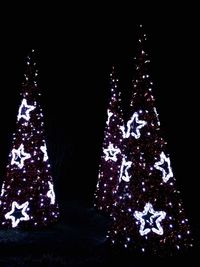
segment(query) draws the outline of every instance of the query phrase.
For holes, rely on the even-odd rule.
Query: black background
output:
[[[196,210],[198,195],[198,150],[199,142],[197,108],[199,80],[199,43],[198,38],[199,30],[197,17],[190,10],[165,6],[148,9],[145,4],[141,7],[132,6],[125,11],[121,8],[116,12],[114,7],[91,6],[82,8],[78,5],[72,9],[66,6],[60,13],[56,10],[49,12],[48,7],[28,9],[24,12],[16,13],[14,11],[2,19],[1,30],[1,44],[0,59],[1,103],[0,108],[1,120],[0,143],[0,172],[2,181],[5,174],[5,168],[10,148],[11,135],[15,129],[16,116],[20,101],[19,94],[24,68],[24,58],[32,47],[39,50],[39,62],[40,82],[44,101],[43,105],[49,155],[52,165],[56,194],[60,202],[69,199],[80,199],[92,205],[93,195],[97,183],[98,168],[106,116],[106,111],[109,91],[108,84],[109,72],[113,63],[117,64],[120,69],[120,84],[123,95],[125,110],[127,105],[130,82],[132,76],[131,61],[135,54],[136,27],[139,23],[143,23],[149,38],[149,50],[152,63],[151,75],[154,82],[154,93],[162,127],[165,133],[165,138],[168,142],[172,165],[189,216],[194,225],[198,216]]]

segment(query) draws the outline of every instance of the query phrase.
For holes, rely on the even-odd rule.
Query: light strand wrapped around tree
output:
[[[0,224],[5,227],[30,228],[34,228],[46,226],[57,221],[59,217],[59,211],[55,196],[53,181],[47,150],[47,146],[45,136],[43,112],[41,106],[41,91],[38,82],[38,72],[35,60],[36,56],[33,49],[26,59],[26,67],[24,76],[24,80],[21,87],[21,101],[18,112],[17,119],[16,131],[13,135],[11,150],[9,156],[5,179],[3,179],[0,201]]]

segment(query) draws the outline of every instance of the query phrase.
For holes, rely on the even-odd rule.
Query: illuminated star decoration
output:
[[[104,154],[106,155],[105,157],[105,161],[111,160],[115,162],[117,161],[117,159],[116,155],[122,151],[118,148],[114,148],[113,144],[109,143],[109,145],[107,149],[103,149]]]
[[[22,118],[28,121],[29,121],[30,117],[30,114],[29,113],[36,108],[34,107],[36,106],[29,105],[27,104],[27,100],[25,99],[23,99],[21,104],[19,110],[17,118],[18,121]]]
[[[46,143],[42,146],[40,146],[41,151],[44,153],[43,160],[43,161],[47,161],[48,159],[47,150]]]
[[[5,187],[4,189],[5,184],[4,183],[2,184],[1,195],[0,196],[3,196],[5,192]]]
[[[156,162],[154,165],[154,167],[162,172],[162,178],[165,183],[172,177],[173,177],[173,173],[170,165],[170,158],[165,155],[163,151],[160,155],[160,161]]]
[[[123,126],[120,127],[121,131],[122,129],[123,137],[125,138],[129,138],[130,135],[136,138],[136,139],[140,138],[140,129],[146,125],[147,123],[146,121],[140,120],[138,118],[138,113],[136,112],[135,111],[131,118],[127,123],[127,130],[125,133],[125,127]]]
[[[30,219],[29,215],[26,212],[26,210],[29,204],[29,202],[27,201],[21,205],[20,205],[15,201],[13,201],[11,211],[5,214],[5,218],[7,219],[11,219],[13,228],[17,226],[18,225],[20,221],[26,221]]]
[[[156,115],[157,119],[157,122],[160,127],[160,125],[159,116],[155,107],[154,106],[154,111]]]
[[[106,123],[108,126],[110,122],[110,118],[111,118],[113,114],[108,108],[107,113],[108,119],[107,119]]]
[[[131,177],[128,173],[128,169],[131,167],[132,163],[131,161],[126,161],[125,157],[123,157],[121,166],[120,173],[119,181],[120,183],[123,179],[125,182],[129,182]]]
[[[52,183],[48,181],[49,187],[49,191],[47,193],[47,198],[48,196],[51,200],[50,204],[55,204],[55,195],[53,187],[53,184]]]
[[[25,160],[30,158],[32,156],[28,153],[25,153],[24,150],[24,146],[22,143],[18,149],[12,149],[12,154],[11,165],[15,164],[21,169],[23,168],[24,164],[24,162]]]
[[[166,212],[162,211],[154,211],[153,207],[151,203],[146,203],[146,204],[143,211],[142,212],[136,211],[134,212],[134,216],[139,222],[140,220],[140,227],[139,231],[141,236],[142,236],[146,235],[152,231],[153,232],[159,235],[163,235],[163,229],[161,226],[160,222],[165,218],[166,214]],[[147,225],[148,227],[145,226]],[[156,225],[156,229],[155,227]]]

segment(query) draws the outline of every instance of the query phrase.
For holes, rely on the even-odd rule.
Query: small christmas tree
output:
[[[36,66],[34,49],[32,50],[26,61],[26,69],[22,86],[21,97],[22,97],[17,117],[17,126],[16,133],[13,134],[12,146],[8,161],[6,177],[5,178],[2,185],[0,201],[0,221],[2,226],[9,227],[29,228],[30,227],[40,227],[45,226],[58,220],[59,214],[58,206],[56,202],[52,177],[47,151],[47,147],[45,139],[43,112],[40,105],[41,92],[38,83],[38,71]]]
[[[120,181],[125,178],[122,175],[120,176],[122,161],[125,165],[125,157],[123,157],[122,133],[119,127],[123,127],[123,121],[121,108],[120,106],[121,102],[120,93],[118,90],[118,80],[116,77],[114,66],[110,75],[110,85],[111,89],[110,100],[109,105],[107,111],[107,119],[104,134],[103,148],[103,152],[101,158],[101,162],[99,168],[99,174],[96,192],[95,193],[95,206],[100,210],[106,213],[110,213],[111,212],[117,190],[118,185]]]
[[[192,246],[192,240],[188,220],[185,214],[179,191],[176,188],[176,181],[173,173],[168,150],[167,145],[162,136],[158,115],[155,106],[155,102],[152,93],[152,88],[153,84],[149,75],[149,65],[150,61],[145,49],[146,43],[146,34],[143,33],[142,26],[140,26],[138,48],[136,59],[136,70],[133,82],[133,87],[134,91],[131,102],[130,108],[132,115],[128,121],[126,127],[122,127],[123,136],[126,140],[127,151],[133,165],[132,172],[128,174],[131,176],[129,182],[122,181],[119,186],[115,206],[116,206],[111,215],[112,219],[112,223],[108,235],[108,239],[111,243],[143,253],[152,255],[169,255],[176,251],[184,251],[185,248]]]

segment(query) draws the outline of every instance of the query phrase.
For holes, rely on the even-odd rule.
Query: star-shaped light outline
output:
[[[5,192],[6,191],[4,187],[5,185],[5,183],[3,182],[1,190],[1,192],[0,196],[3,196]]]
[[[40,150],[44,153],[43,160],[44,161],[46,162],[48,159],[47,148],[46,143],[42,146],[40,146]]]
[[[29,121],[30,117],[30,114],[29,113],[37,107],[30,105],[27,104],[27,100],[24,98],[22,101],[21,105],[20,105],[18,114],[17,118],[18,122],[21,118],[23,118],[27,121]],[[27,108],[26,112],[25,110],[25,115],[23,114],[21,114],[23,107]]]
[[[124,126],[120,126],[121,132],[122,130],[123,138],[129,138],[130,136],[130,135],[136,138],[137,139],[139,139],[141,135],[139,129],[140,129],[146,125],[147,123],[146,121],[140,120],[138,119],[138,115],[139,116],[137,112],[134,112],[131,118],[127,123],[127,130],[125,133],[125,128]],[[137,132],[135,133],[136,132],[131,132],[131,125],[136,118],[136,123],[141,125],[138,125],[135,130]]]
[[[131,161],[126,161],[126,159],[127,158],[123,157],[120,170],[119,183],[123,180],[126,182],[129,182],[131,177],[128,173],[128,169],[131,167],[132,163]],[[125,176],[122,174],[125,173]],[[125,171],[124,169],[125,166]]]
[[[50,204],[55,204],[55,195],[53,185],[50,181],[48,181],[49,187],[49,191],[47,193],[47,198],[48,196],[51,200]]]
[[[29,204],[29,202],[27,201],[24,203],[20,205],[15,201],[13,201],[12,204],[11,212],[10,210],[9,212],[5,214],[5,218],[7,219],[11,219],[12,223],[12,227],[14,228],[18,225],[20,221],[26,221],[30,219],[29,215],[26,212],[26,210]],[[23,217],[19,218],[16,219],[12,214],[15,210],[15,208],[20,209],[22,209],[21,214],[22,212]]]
[[[111,160],[115,162],[117,161],[116,153],[117,154],[121,152],[122,151],[118,148],[114,148],[113,144],[111,143],[109,143],[109,145],[107,149],[104,148],[103,151],[106,156],[105,157],[105,161]],[[112,156],[109,155],[109,151],[110,153]]]
[[[114,113],[112,112],[108,109],[107,112],[107,119],[106,123],[109,127],[110,119]]]
[[[159,161],[154,164],[154,167],[162,172],[162,178],[165,183],[171,178],[173,177],[173,174],[171,166],[170,159],[168,156],[167,158],[164,152],[161,152],[160,157],[160,161]],[[165,163],[166,162],[168,166],[168,172],[167,174],[166,170],[162,167],[159,166]]]
[[[21,144],[18,149],[12,149],[12,154],[11,165],[15,164],[21,169],[22,169],[24,165],[24,161],[27,159],[31,158],[31,154],[29,153],[25,153],[24,150],[24,146],[25,145]],[[16,161],[15,160],[15,155],[16,153],[19,158],[20,156],[21,161],[20,163]],[[21,157],[22,156],[24,157]]]
[[[158,113],[156,107],[153,108],[156,115],[158,125],[160,126],[159,114]]]
[[[141,236],[142,236],[146,235],[152,231],[153,232],[159,235],[163,235],[163,229],[160,223],[165,217],[166,216],[166,212],[162,211],[154,211],[153,207],[151,203],[146,203],[143,211],[142,212],[136,211],[134,213],[134,217],[141,223],[139,231]],[[155,227],[145,229],[145,219],[143,219],[143,216],[147,215],[148,212],[152,214],[152,216],[150,216],[150,223],[153,223],[154,218],[155,219],[155,223],[158,229],[154,228]]]

